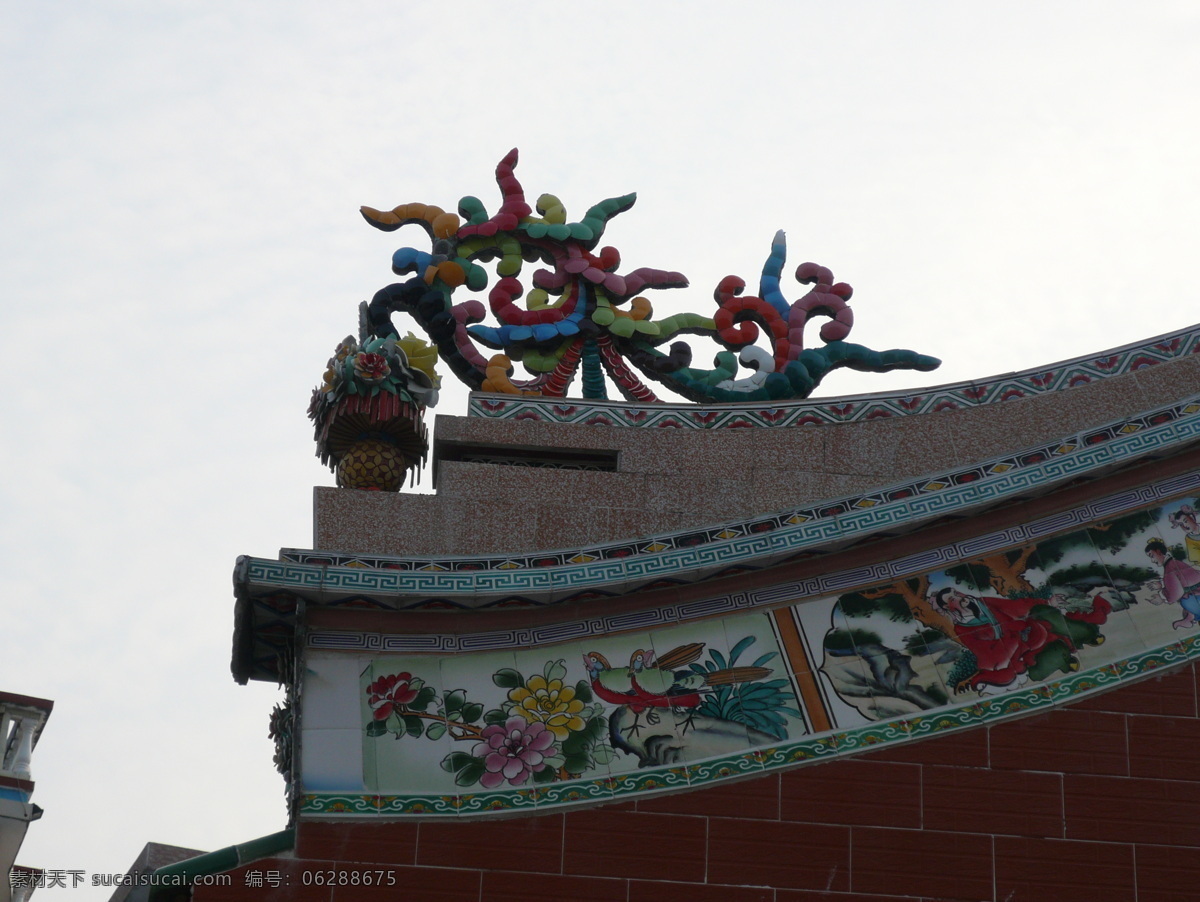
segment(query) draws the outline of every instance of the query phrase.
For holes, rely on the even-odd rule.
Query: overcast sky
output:
[[[604,241],[621,249],[626,270],[647,265],[687,273],[692,288],[651,294],[657,313],[713,311],[712,287],[728,273],[754,284],[776,228],[788,231],[789,267],[812,259],[854,286],[855,342],[915,349],[946,361],[938,373],[832,374],[819,395],[880,391],[993,375],[1124,344],[1195,322],[1194,263],[1200,211],[1196,94],[1200,81],[1200,14],[1194,2],[828,3],[429,3],[27,2],[0,0],[0,199],[0,341],[3,345],[3,644],[0,689],[54,699],[57,705],[32,762],[43,819],[32,826],[18,861],[41,868],[123,873],[147,840],[212,850],[283,829],[287,815],[266,732],[275,686],[236,687],[229,674],[234,559],[311,545],[311,486],[333,484],[314,456],[305,405],[337,340],[357,329],[357,303],[391,281],[391,250],[423,239],[415,228],[385,235],[365,225],[357,208],[420,201],[451,209],[468,193],[496,209],[495,163],[515,145],[527,197],[556,193],[574,220],[600,199],[637,190],[637,206],[610,222]],[[462,414],[466,393],[447,389],[438,413]],[[109,889],[77,889],[76,902],[107,899]]]

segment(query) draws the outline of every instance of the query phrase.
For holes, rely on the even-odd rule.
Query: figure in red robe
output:
[[[1091,611],[1065,613],[1052,602],[1066,600],[1062,595],[1051,599],[982,597],[972,596],[952,588],[944,588],[930,595],[931,606],[951,619],[957,638],[975,658],[976,672],[960,681],[954,691],[971,688],[983,691],[990,687],[1013,687],[1031,679],[1040,680],[1057,670],[1072,671],[1079,667],[1075,653],[1081,645],[1099,645],[1105,640],[1097,627],[1106,621],[1112,605],[1100,595],[1094,596]]]

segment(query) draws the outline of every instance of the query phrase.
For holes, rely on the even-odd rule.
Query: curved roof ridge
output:
[[[692,428],[704,429],[812,425],[960,409],[1011,400],[1077,387],[1200,352],[1200,323],[1097,353],[1092,353],[1020,371],[935,386],[897,391],[788,401],[739,404],[645,403],[471,393],[467,416],[593,425]]]

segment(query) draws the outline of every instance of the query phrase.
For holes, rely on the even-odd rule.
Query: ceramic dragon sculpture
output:
[[[410,223],[424,227],[432,242],[427,251],[405,246],[393,253],[393,272],[411,277],[381,289],[363,309],[363,332],[380,340],[397,333],[390,316],[397,311],[411,315],[432,340],[443,362],[473,390],[563,397],[580,374],[584,398],[606,398],[609,378],[629,401],[658,401],[645,379],[653,380],[694,402],[769,402],[807,397],[829,371],[841,367],[877,372],[899,369],[932,370],[940,360],[904,349],[878,351],[846,341],[853,324],[850,285],[835,281],[829,268],[803,262],[794,275],[808,290],[796,300],[787,300],[781,282],[787,257],[784,232],[777,232],[761,274],[757,295],[744,295],[745,281],[733,275],[721,280],[714,293],[717,309],[710,314],[682,313],[656,319],[646,290],[687,287],[688,281],[680,272],[643,268],[621,273],[621,254],[611,246],[598,247],[610,219],[632,207],[636,194],[602,200],[573,222],[558,197],[543,193],[531,208],[515,172],[518,154],[515,148],[500,161],[495,173],[503,201],[494,215],[474,196],[461,199],[457,215],[423,203],[403,204],[385,212],[364,206],[361,212],[371,225],[388,232]],[[691,347],[677,338],[686,334],[707,336],[721,346],[710,369],[693,366]],[[818,317],[826,320],[819,328],[820,347],[805,347],[805,327]],[[529,277],[529,292],[521,279],[527,264],[542,264]],[[486,291],[486,303],[475,297],[455,301],[456,294]],[[521,361],[529,378],[515,379],[513,361]],[[485,264],[493,264],[498,277],[491,286]]]

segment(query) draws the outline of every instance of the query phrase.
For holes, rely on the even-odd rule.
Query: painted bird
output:
[[[627,706],[634,712],[635,720],[630,732],[637,733],[641,730],[640,716],[645,711],[648,723],[655,724],[659,719],[656,709],[665,708],[686,709],[689,713],[684,729],[691,724],[694,710],[702,704],[704,692],[712,687],[762,679],[771,673],[770,669],[759,667],[736,667],[701,673],[684,668],[699,659],[703,652],[705,643],[690,643],[676,647],[657,659],[653,651],[638,649],[631,655],[629,667],[614,668],[600,652],[588,652],[583,659],[597,697],[614,704]]]
[[[640,649],[632,654],[629,667],[613,667],[603,654],[593,651],[584,655],[584,662],[589,674],[593,690],[598,697],[612,704],[627,706],[634,714],[634,721],[629,731],[636,736],[642,728],[641,715],[646,712],[646,719],[651,725],[659,723],[659,716],[655,708],[669,708],[673,702],[666,692],[653,693],[645,691],[634,679],[635,665],[639,671],[644,670],[647,660],[653,660],[653,656]],[[671,650],[664,658],[683,666],[697,659],[702,652],[703,643],[694,643]],[[701,702],[697,695],[693,703],[697,705]],[[688,701],[693,701],[689,694]]]

